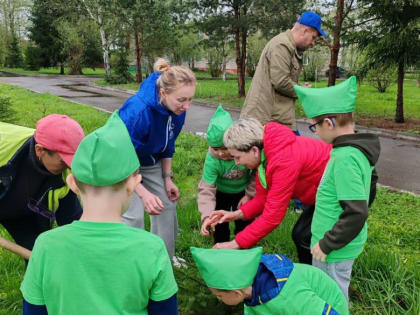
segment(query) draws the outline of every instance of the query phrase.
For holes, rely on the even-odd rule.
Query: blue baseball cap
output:
[[[313,28],[317,30],[319,34],[323,36],[323,37],[327,37],[328,35],[321,29],[321,25],[322,21],[320,16],[317,14],[311,11],[305,11],[296,22]]]

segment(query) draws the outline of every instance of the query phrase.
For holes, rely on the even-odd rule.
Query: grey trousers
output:
[[[332,278],[336,281],[343,293],[346,298],[347,302],[349,302],[348,290],[351,276],[352,268],[354,260],[349,260],[338,262],[323,262],[313,259],[312,260],[312,265],[322,270],[326,273]]]
[[[147,190],[159,197],[162,202],[163,202],[164,208],[160,215],[150,215],[151,227],[151,232],[161,237],[165,243],[170,259],[175,255],[175,242],[178,231],[178,225],[176,209],[176,202],[170,200],[167,195],[162,174],[161,162],[159,162],[152,166],[141,167],[140,172],[142,176],[142,184]],[[122,221],[127,225],[144,229],[144,206],[140,197],[134,192],[132,200],[128,209],[122,216]]]

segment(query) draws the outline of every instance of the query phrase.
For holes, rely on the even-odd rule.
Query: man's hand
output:
[[[317,261],[325,262],[327,256],[322,250],[319,245],[319,241],[318,244],[317,242],[313,248],[312,247],[311,253],[314,259],[319,260]]]
[[[163,209],[163,204],[159,197],[158,197],[150,192],[141,185],[138,186],[142,186],[136,190],[144,205],[144,207],[145,211],[151,215],[160,215]]]
[[[208,230],[211,225],[211,221],[210,221],[209,217],[206,217],[203,222],[201,228],[201,234],[206,237],[208,237],[210,235],[209,230]],[[214,227],[212,227],[212,228],[214,232]]]
[[[237,206],[237,208],[239,208],[244,204],[248,202],[251,198],[247,195],[244,195],[240,200]]]
[[[179,191],[176,185],[175,185],[170,177],[166,177],[165,180],[165,186],[168,197],[171,201],[174,201],[178,199],[179,197]]]
[[[213,246],[213,249],[240,249],[240,247],[235,240],[233,240],[229,242],[217,243]]]

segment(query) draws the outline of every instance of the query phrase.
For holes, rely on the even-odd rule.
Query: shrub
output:
[[[366,75],[366,79],[370,85],[377,89],[379,93],[385,93],[392,83],[396,81],[396,70],[397,69],[389,67],[391,68],[374,68],[369,70]]]
[[[14,116],[16,112],[15,111],[12,107],[11,101],[9,97],[6,97],[0,96],[0,121],[5,122],[13,122]]]

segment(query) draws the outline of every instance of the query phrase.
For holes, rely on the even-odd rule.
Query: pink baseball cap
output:
[[[70,166],[74,155],[80,143],[84,137],[84,133],[82,127],[76,121],[65,115],[55,114],[51,114],[39,120],[36,125],[36,130],[34,135],[36,143],[37,143],[49,150],[57,152],[69,168]]]

